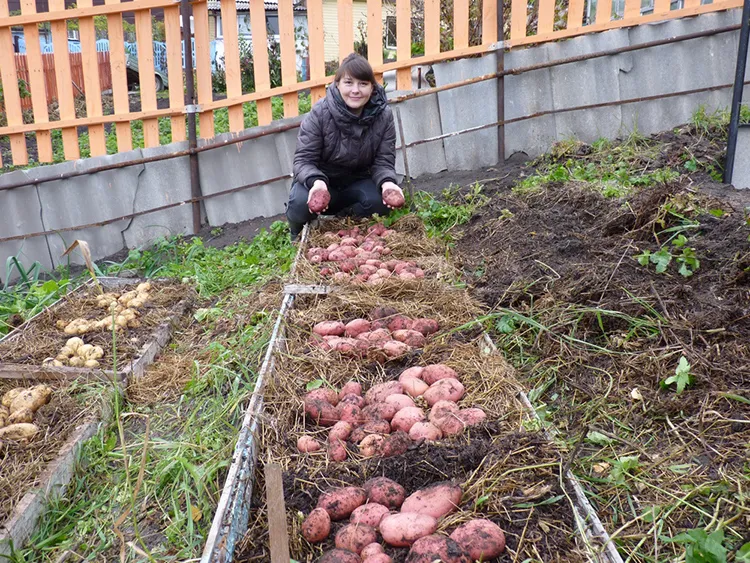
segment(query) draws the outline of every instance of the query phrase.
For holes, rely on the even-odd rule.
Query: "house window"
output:
[[[271,35],[279,35],[279,25],[278,14],[274,15],[267,15],[266,20],[268,32]]]
[[[216,15],[216,39],[223,38],[223,35],[222,20],[220,15]]]
[[[396,43],[397,33],[396,16],[386,16],[386,48],[391,49],[396,49]]]
[[[251,36],[250,20],[249,13],[238,13],[238,31],[240,36]]]
[[[67,39],[72,40],[76,41],[80,40],[79,31],[78,29],[68,29],[67,32]]]

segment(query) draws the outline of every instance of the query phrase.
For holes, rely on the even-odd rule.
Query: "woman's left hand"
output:
[[[398,208],[403,206],[405,201],[404,195],[402,189],[393,182],[387,181],[382,184],[381,188],[383,199],[383,203],[390,209]]]

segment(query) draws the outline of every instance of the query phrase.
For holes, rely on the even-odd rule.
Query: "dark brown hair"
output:
[[[334,79],[337,84],[346,74],[356,80],[368,81],[374,85],[377,84],[373,70],[367,59],[356,53],[352,53],[343,60],[336,73]]]

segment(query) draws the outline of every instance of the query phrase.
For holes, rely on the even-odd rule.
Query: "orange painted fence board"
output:
[[[2,82],[4,93],[4,110],[7,115],[8,126],[17,126],[22,125],[23,121],[20,93],[18,87],[18,78],[13,51],[13,44],[10,28],[0,28],[0,78]],[[24,165],[28,163],[28,158],[25,135],[20,134],[10,136],[10,141],[13,165]],[[0,18],[8,18],[8,1],[3,0],[0,3]]]
[[[282,85],[289,85],[296,84],[297,80],[296,65],[296,44],[295,39],[293,7],[292,0],[278,0],[278,10],[280,41],[280,49],[282,80]],[[298,92],[283,95],[284,117],[293,117],[299,115],[298,98]]]
[[[396,0],[397,48],[397,61],[405,61],[411,59],[411,5],[410,0]],[[397,70],[396,77],[396,90],[410,90],[412,86],[411,73],[411,68],[406,68]]]

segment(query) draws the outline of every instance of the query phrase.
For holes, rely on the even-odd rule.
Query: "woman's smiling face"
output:
[[[346,105],[351,109],[353,113],[359,115],[371,97],[373,90],[373,84],[366,80],[355,79],[348,75],[344,75],[338,83],[338,88]]]

